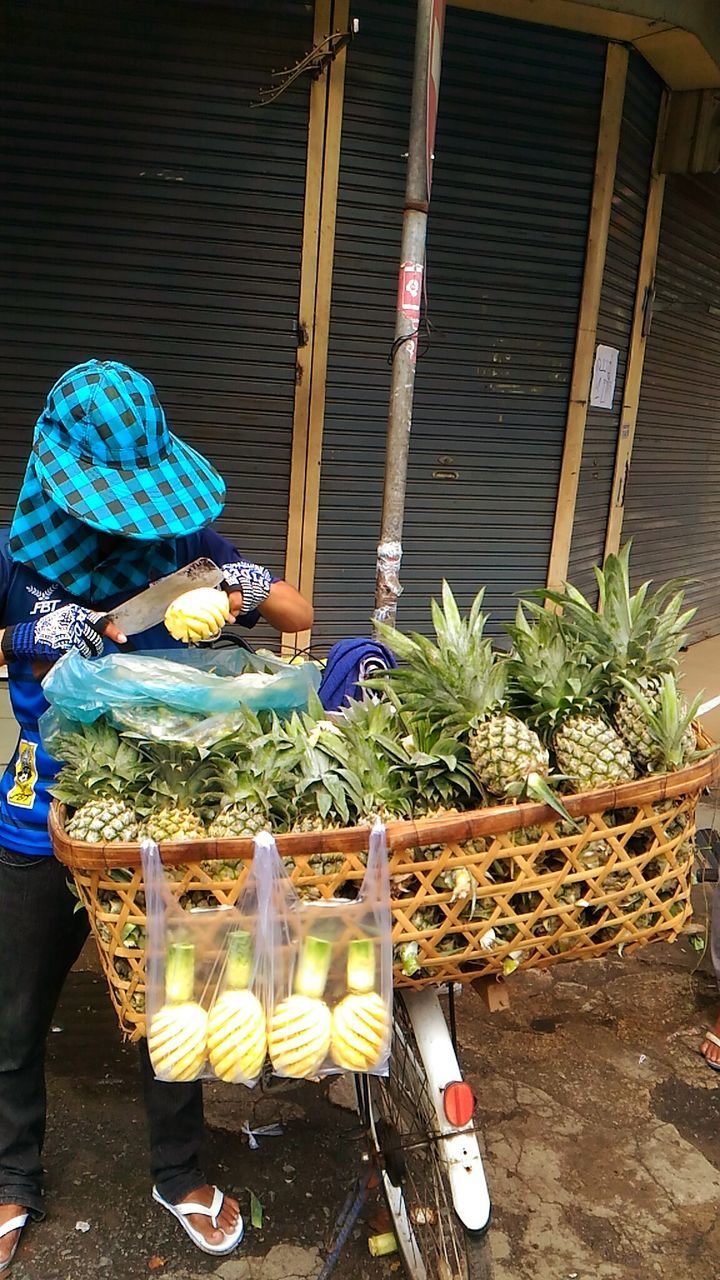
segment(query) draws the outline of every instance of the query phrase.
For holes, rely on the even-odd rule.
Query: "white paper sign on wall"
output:
[[[591,407],[612,410],[618,368],[619,350],[615,348],[599,344],[596,351],[591,388],[590,401]]]

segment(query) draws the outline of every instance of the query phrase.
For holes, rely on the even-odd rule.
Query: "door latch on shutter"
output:
[[[624,507],[628,476],[629,472],[629,463],[627,460],[624,465],[618,488],[616,503],[617,507]]]
[[[641,336],[646,339],[650,332],[653,316],[656,292],[654,278],[645,290],[642,307],[642,321]]]

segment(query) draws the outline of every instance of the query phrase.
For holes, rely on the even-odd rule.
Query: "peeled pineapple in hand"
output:
[[[387,1051],[390,1033],[390,1020],[387,1004],[375,990],[375,952],[373,939],[359,939],[350,943],[348,950],[347,981],[349,992],[334,1009],[332,1020],[331,1052],[334,1062],[345,1070],[366,1071],[378,1066]]]
[[[180,595],[169,605],[164,618],[165,627],[175,639],[187,643],[195,643],[212,639],[219,634],[223,627],[231,618],[229,599],[224,591],[213,588],[196,588]]]
[[[331,942],[320,938],[306,937],[294,984],[294,993],[282,1001],[275,1007],[268,1029],[268,1048],[273,1067],[278,1074],[301,1079],[315,1076],[326,1057],[330,1046],[332,1016],[323,998],[332,951]]]
[[[259,1000],[248,988],[252,970],[252,939],[246,931],[235,931],[228,938],[228,959],[225,990],[214,1002],[208,1017],[208,1050],[210,1063],[217,1077],[229,1083],[251,1083],[259,1076],[267,1051],[266,1016]]]
[[[193,945],[174,943],[169,946],[166,959],[166,1002],[151,1021],[148,1030],[148,1049],[154,1071],[159,1078],[170,1081],[192,1081],[199,1077],[205,1064],[207,1053],[207,1013],[193,998],[195,949]]]

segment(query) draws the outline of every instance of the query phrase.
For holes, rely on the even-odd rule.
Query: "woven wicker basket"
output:
[[[697,795],[719,777],[719,757],[714,753],[674,774],[656,776],[611,789],[566,798],[567,807],[582,829],[571,833],[548,806],[529,803],[387,826],[393,894],[394,943],[417,943],[419,972],[411,978],[396,968],[395,984],[420,986],[502,973],[508,961],[526,968],[601,954],[621,944],[628,949],[653,940],[673,941],[689,917]],[[56,856],[71,869],[81,901],[86,906],[121,1027],[133,1041],[144,1036],[145,968],[142,946],[145,912],[139,844],[82,844],[65,835],[63,806],[52,806],[50,829]],[[355,829],[282,835],[276,841],[301,894],[328,899],[362,881],[368,830]],[[163,846],[163,860],[176,878],[172,891],[194,903],[234,903],[240,893],[253,850],[252,839],[199,841]],[[214,880],[204,864],[212,860],[239,861],[238,868],[227,868]],[[467,867],[471,878],[459,893],[452,872]]]

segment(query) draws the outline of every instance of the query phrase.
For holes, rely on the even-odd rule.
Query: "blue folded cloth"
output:
[[[328,711],[338,711],[351,699],[360,699],[363,694],[360,682],[380,671],[396,668],[397,663],[391,651],[381,643],[367,638],[358,637],[336,643],[330,650],[319,690],[319,696],[323,706]]]

